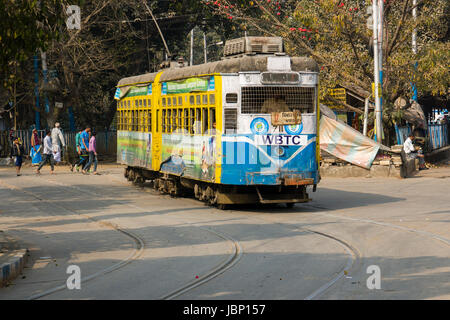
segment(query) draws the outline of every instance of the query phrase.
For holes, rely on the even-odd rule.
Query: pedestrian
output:
[[[93,162],[94,164],[94,168],[93,173],[94,175],[98,175],[97,170],[98,161],[97,157],[96,144],[96,133],[92,131],[92,137],[90,138],[89,145],[89,161],[83,169],[83,173],[86,174],[89,170]]]
[[[77,173],[79,170],[80,165],[83,168],[87,160],[87,153],[82,153],[81,144],[82,146],[81,139],[81,135],[83,131],[81,130],[76,134],[75,139],[76,159],[74,163],[71,165],[71,169],[70,169],[72,172],[75,166]]]
[[[414,133],[410,133],[404,143],[403,148],[404,151],[406,155],[407,160],[415,159],[418,158],[419,160],[419,170],[425,170],[429,169],[425,166],[424,154],[423,156],[422,151],[420,147],[415,147],[413,143],[415,139]]]
[[[81,154],[80,157],[83,156],[85,157],[85,160],[89,154],[89,145],[91,128],[89,127],[88,127],[81,133],[80,138],[81,145],[80,143]],[[84,166],[83,168],[82,166],[82,172],[85,173]]]
[[[41,152],[41,142],[36,128],[32,130],[31,143],[31,147],[30,154],[32,161],[32,165],[34,166],[39,165],[42,160]]]
[[[60,129],[60,124],[61,123],[57,122],[55,124],[55,128],[53,128],[51,134],[52,144],[52,148],[54,152],[54,161],[58,163],[61,161],[61,144],[64,149],[65,147],[65,142],[64,137]]]
[[[23,159],[22,158],[24,154],[24,150],[23,146],[20,142],[18,137],[13,137],[13,142],[11,150],[11,158],[15,156],[15,162],[16,172],[17,176],[21,176],[20,171],[22,164]]]
[[[48,161],[51,167],[51,174],[55,173],[54,172],[54,163],[53,154],[56,152],[53,149],[52,143],[51,132],[50,130],[47,130],[46,135],[43,142],[44,148],[43,155],[44,153],[44,158],[36,171],[37,174],[40,174],[40,170],[44,165]]]

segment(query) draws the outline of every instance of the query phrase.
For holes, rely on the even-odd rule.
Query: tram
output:
[[[118,114],[117,162],[126,166],[124,175],[129,180],[139,184],[151,179],[154,187],[162,192],[178,196],[190,191],[199,200],[223,209],[229,204],[270,203],[284,203],[288,206],[310,200],[307,191],[308,186],[315,190],[320,179],[318,159],[320,155],[318,137],[319,114],[318,101],[318,64],[308,57],[290,57],[284,53],[283,40],[277,37],[246,37],[226,41],[223,60],[188,67],[181,62],[171,62],[170,66],[157,72],[120,79],[116,89],[117,110]]]

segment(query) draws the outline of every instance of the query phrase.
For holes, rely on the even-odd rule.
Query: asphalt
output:
[[[100,176],[87,176],[69,172],[61,166],[52,177],[44,168],[41,176],[34,175],[31,170],[25,170],[23,176],[17,178],[10,169],[0,169],[0,224],[10,235],[21,237],[30,249],[30,267],[24,271],[25,279],[18,278],[9,286],[0,290],[0,299],[161,299],[181,288],[189,287],[173,299],[450,299],[450,235],[448,202],[450,169],[446,167],[424,171],[411,179],[323,179],[316,193],[311,193],[312,202],[289,209],[277,206],[242,206],[223,211],[208,207],[193,199],[175,198],[158,194],[148,188],[134,187],[124,180],[121,166],[99,166]],[[81,290],[67,290],[64,285],[67,278],[66,267],[74,264],[80,266],[83,279]],[[381,290],[369,290],[366,283],[368,277],[367,268],[375,264],[381,268]]]

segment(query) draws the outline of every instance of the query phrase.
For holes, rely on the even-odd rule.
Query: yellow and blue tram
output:
[[[154,187],[161,191],[174,195],[190,192],[198,199],[220,207],[230,204],[247,203],[285,203],[289,205],[310,200],[307,193],[307,186],[312,186],[314,191],[320,179],[318,164],[319,153],[318,134],[318,64],[308,57],[289,57],[283,51],[282,38],[246,37],[229,41],[224,46],[224,58],[220,61],[191,66],[175,63],[159,72],[124,78],[119,81],[116,91],[118,118],[117,161],[126,166],[125,177],[134,182],[153,181]]]

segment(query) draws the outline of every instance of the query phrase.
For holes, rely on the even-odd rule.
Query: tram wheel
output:
[[[227,204],[218,204],[217,207],[219,210],[225,210],[229,209],[229,205]]]
[[[294,207],[295,203],[285,203],[286,207],[290,209]]]
[[[133,169],[130,169],[127,176],[127,180],[129,181],[133,181],[135,176],[135,173]]]

